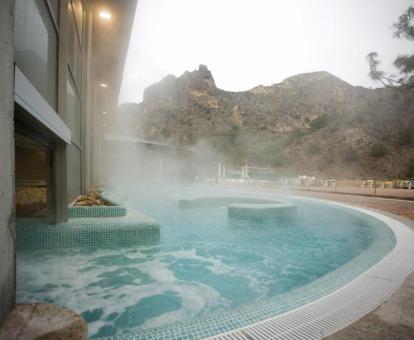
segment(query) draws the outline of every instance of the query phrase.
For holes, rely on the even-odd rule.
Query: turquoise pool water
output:
[[[64,305],[82,314],[88,322],[90,338],[118,335],[130,332],[137,332],[185,321],[189,321],[216,315],[292,291],[342,267],[370,247],[376,239],[376,229],[382,226],[373,219],[366,219],[346,209],[311,201],[288,199],[297,205],[297,214],[270,220],[241,220],[229,219],[227,215],[228,201],[216,199],[207,204],[201,204],[188,207],[179,207],[178,200],[192,196],[214,195],[218,197],[229,197],[229,193],[196,190],[189,188],[182,190],[171,189],[162,191],[145,188],[124,191],[124,196],[129,205],[159,221],[161,225],[161,243],[150,247],[115,249],[77,249],[22,251],[17,253],[17,297],[19,302],[42,301]],[[233,195],[247,197],[247,193]]]

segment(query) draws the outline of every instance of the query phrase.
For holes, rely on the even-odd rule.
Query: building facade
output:
[[[99,177],[101,142],[105,127],[105,115],[115,112],[129,38],[136,7],[137,0],[114,1],[60,0],[3,0],[0,9],[0,141],[0,189],[1,193],[0,224],[0,325],[15,303],[15,218],[43,217],[52,223],[67,221],[67,207],[70,202],[93,186],[101,184]]]

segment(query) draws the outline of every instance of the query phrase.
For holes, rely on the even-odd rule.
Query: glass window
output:
[[[48,191],[52,189],[48,187],[49,165],[48,151],[46,147],[41,145],[30,138],[16,133],[15,136],[15,193],[16,217],[47,216],[47,199]]]
[[[81,61],[81,46],[80,46],[76,31],[75,26],[74,16],[70,6],[69,5],[68,22],[68,32],[69,36],[68,37],[68,41],[69,45],[68,46],[69,50],[68,52],[69,62],[70,68],[74,77],[77,86],[80,91],[81,87],[81,66],[82,68]]]
[[[49,7],[54,17],[57,24],[59,24],[59,5],[60,1],[58,0],[47,0],[49,4]]]
[[[68,193],[68,197],[70,201],[72,200],[81,194],[81,151],[74,145],[72,144],[68,146],[67,155],[67,175]]]
[[[32,84],[51,106],[55,111],[57,106],[57,44],[58,40],[56,31],[51,17],[44,0],[34,0],[30,1],[24,0],[16,0],[15,5],[15,60],[16,64]]]
[[[83,29],[83,18],[84,18],[82,1],[80,0],[72,0],[73,12],[74,12],[77,30],[79,37],[80,42],[82,45]]]
[[[71,75],[69,73],[68,77],[67,86],[68,95],[67,100],[67,107],[66,122],[72,133],[72,141],[80,147],[81,141],[81,102],[79,96],[72,79]]]

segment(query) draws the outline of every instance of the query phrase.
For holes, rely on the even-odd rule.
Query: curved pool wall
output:
[[[326,295],[304,306],[292,310],[286,313],[225,333],[212,337],[216,339],[243,339],[262,338],[285,339],[320,339],[332,334],[348,326],[373,310],[386,300],[400,285],[405,278],[414,271],[414,233],[406,225],[409,221],[402,222],[398,216],[389,217],[380,212],[356,207],[351,208],[377,218],[387,224],[395,234],[396,246],[380,261],[358,277],[334,292]],[[332,203],[338,206],[350,207],[339,203]]]
[[[235,197],[211,196],[213,197],[204,197],[189,199],[183,199],[179,200],[178,205],[181,208],[197,208],[211,206],[227,207],[228,214],[228,218],[239,220],[253,220],[257,221],[264,220],[271,220],[281,218],[287,218],[295,216],[297,209],[296,205],[284,199],[265,199],[233,196]]]
[[[214,196],[201,197],[197,197],[181,199],[178,202],[178,206],[181,208],[190,208],[209,207],[216,206],[214,207],[227,206],[233,204],[272,204],[272,203],[276,204],[281,202],[280,198],[276,200],[277,199],[266,199],[254,197],[245,197],[245,195],[240,197],[236,196],[226,196],[222,195],[218,196],[212,195]]]
[[[281,203],[267,204],[232,204],[228,206],[228,217],[232,219],[243,219],[247,220],[251,219],[262,220],[270,219],[271,220],[281,218],[287,218],[294,217],[296,213],[297,209],[296,205],[289,202],[279,202]]]
[[[295,197],[298,200],[310,200],[350,210],[361,219],[367,222],[376,224],[375,237],[369,248],[341,267],[309,283],[285,293],[257,302],[244,305],[226,312],[218,313],[207,317],[176,323],[163,327],[150,329],[135,333],[129,333],[102,339],[175,339],[216,337],[225,339],[234,338],[242,338],[246,339],[271,337],[291,338],[319,338],[328,335],[354,321],[377,306],[381,302],[397,287],[405,276],[411,271],[414,258],[412,247],[408,246],[407,242],[414,242],[413,233],[400,222],[380,214],[364,209],[326,201]],[[349,300],[362,297],[364,292],[369,294],[373,286],[369,282],[365,282],[366,276],[375,271],[379,271],[379,275],[371,280],[377,280],[376,284],[388,283],[388,289],[377,289],[374,294],[368,307],[364,308],[353,307],[354,313],[337,316],[336,323],[327,316],[322,324],[321,310],[313,310],[312,306],[328,301],[325,310],[340,310],[342,306],[347,305],[347,300],[340,296],[339,302],[329,302],[328,298],[334,297],[345,291]],[[251,195],[267,199],[276,199],[280,196],[274,194],[247,192],[239,191],[244,195]],[[311,312],[294,320],[293,315],[310,308]],[[400,261],[402,256],[402,262],[398,262],[398,275],[393,271],[390,275],[390,267],[396,268],[394,261]],[[313,333],[301,328],[314,325]],[[398,276],[394,279],[383,279],[383,277],[393,277]],[[353,285],[359,285],[358,290],[354,290]],[[237,191],[231,190],[232,195]]]

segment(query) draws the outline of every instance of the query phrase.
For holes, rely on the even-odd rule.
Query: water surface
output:
[[[90,337],[105,336],[146,329],[221,312],[288,291],[312,281],[338,268],[365,250],[373,240],[373,226],[353,215],[350,210],[314,202],[289,199],[298,205],[297,216],[268,221],[240,221],[228,219],[226,203],[207,204],[189,208],[178,208],[179,199],[194,196],[213,195],[212,191],[189,188],[178,191],[174,188],[159,190],[138,188],[123,192],[125,200],[138,211],[148,214],[161,223],[161,243],[150,247],[115,249],[75,249],[22,251],[17,254],[17,296],[19,302],[40,301],[64,305],[82,314],[88,320]],[[228,192],[214,195],[229,196]]]

